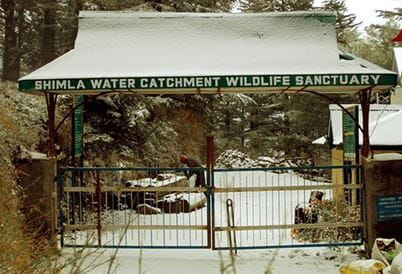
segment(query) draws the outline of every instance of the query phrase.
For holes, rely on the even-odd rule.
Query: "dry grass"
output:
[[[12,179],[12,175],[8,171],[8,166],[1,160],[0,167],[0,251],[0,272],[3,273],[23,273],[30,270],[31,259],[30,255],[31,251],[30,243],[31,239],[25,235],[23,228],[24,217],[19,210],[20,206],[19,193],[17,192],[15,183]]]
[[[350,205],[346,203],[338,204],[331,200],[324,200],[322,201],[313,201],[310,209],[310,213],[318,214],[319,223],[356,223],[361,221],[360,205]],[[361,228],[339,227],[332,228],[312,228],[294,229],[292,237],[299,241],[317,242],[321,241],[330,242],[341,242],[357,240],[358,234]]]
[[[58,258],[58,251],[37,229],[31,226],[33,220],[26,220],[22,210],[24,196],[23,191],[17,184],[18,176],[18,168],[14,169],[14,160],[20,146],[24,147],[29,150],[36,150],[45,144],[46,128],[46,105],[43,97],[24,94],[18,91],[13,83],[0,83],[0,140],[0,179],[0,251],[0,273],[44,273],[49,270],[48,266]]]
[[[44,102],[41,102],[41,98],[27,95],[23,96],[10,84],[1,84],[0,89],[0,138],[2,141],[0,144],[0,248],[0,273],[32,273],[36,271],[35,268],[36,262],[35,257],[39,257],[38,251],[42,256],[47,244],[39,242],[41,245],[34,245],[34,235],[27,233],[27,229],[21,209],[22,204],[21,199],[23,195],[22,189],[17,187],[16,176],[12,162],[15,153],[18,146],[23,146],[32,149],[43,140],[45,131],[43,128],[43,120],[46,114]],[[41,115],[40,111],[44,111]]]

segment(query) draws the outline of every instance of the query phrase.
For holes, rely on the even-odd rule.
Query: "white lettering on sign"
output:
[[[81,80],[79,80],[77,84],[76,89],[85,89],[86,88],[84,82]]]
[[[127,87],[127,79],[119,79],[119,89],[126,89]]]
[[[339,81],[341,85],[347,85],[348,83],[348,77],[345,75],[341,75]]]
[[[370,76],[372,79],[375,85],[377,85],[379,83],[380,75],[370,75]]]
[[[349,84],[352,85],[356,85],[360,84],[360,82],[357,76],[356,75],[352,75],[352,76],[349,81]]]
[[[67,89],[67,85],[66,81],[58,81],[56,84],[56,89],[64,90]]]
[[[238,86],[238,84],[237,84],[239,80],[239,78],[237,77],[225,77],[228,87]]]
[[[157,88],[158,86],[156,79],[151,79],[150,82],[149,88]]]
[[[102,86],[102,80],[98,79],[93,79],[95,80],[91,80],[91,84],[94,89],[100,89]]]
[[[175,82],[174,86],[177,88],[179,88],[183,87],[183,78],[175,78]]]
[[[296,86],[303,86],[304,84],[304,77],[302,76],[296,76],[295,78]]]
[[[146,89],[159,89],[166,88],[170,89],[179,88],[207,88],[230,87],[279,87],[302,86],[335,86],[340,85],[344,86],[351,85],[360,85],[364,86],[380,84],[381,75],[359,74],[336,74],[332,75],[326,74],[318,75],[289,75],[253,76],[218,76],[176,77],[155,77],[133,78],[76,79],[54,80],[35,80],[33,84],[36,90],[98,90],[133,89],[137,88]]]
[[[135,88],[135,79],[128,79],[127,87],[128,89],[132,89]]]
[[[143,88],[148,88],[148,79],[146,78],[144,78],[140,80],[140,87]]]
[[[291,85],[290,82],[290,76],[284,76],[282,79],[282,84],[285,86],[290,86]]]

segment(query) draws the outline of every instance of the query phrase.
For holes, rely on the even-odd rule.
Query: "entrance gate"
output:
[[[155,248],[202,248],[223,249],[236,248],[240,249],[343,245],[362,244],[362,201],[356,198],[362,197],[360,184],[337,185],[332,183],[335,179],[330,176],[332,170],[340,170],[336,174],[349,173],[358,174],[359,166],[347,166],[329,167],[285,167],[263,168],[224,169],[203,170],[210,179],[208,188],[191,187],[183,174],[191,169],[185,168],[67,168],[59,169],[58,178],[58,190],[59,226],[62,246],[72,247]],[[233,225],[228,224],[227,207],[228,198],[233,202]],[[237,239],[235,247],[228,240],[228,232]]]

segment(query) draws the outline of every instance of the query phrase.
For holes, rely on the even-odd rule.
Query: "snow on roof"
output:
[[[382,154],[375,154],[373,155],[373,159],[368,159],[368,161],[392,161],[396,160],[398,161],[402,160],[402,155],[397,153],[386,153]]]
[[[147,13],[112,11],[86,11],[80,13],[79,29],[74,49],[28,75],[20,79],[20,91],[75,91],[83,90],[140,91],[147,93],[166,91],[209,92],[251,91],[279,91],[312,87],[324,92],[354,92],[373,85],[375,89],[384,89],[395,85],[396,77],[394,73],[338,50],[335,31],[335,15],[327,12],[300,12],[241,14],[211,13]],[[233,80],[227,76],[234,76]]]
[[[374,104],[370,106],[369,123],[370,145],[379,146],[398,146],[402,145],[402,129],[401,125],[402,117],[402,105]],[[330,113],[330,134],[332,134],[332,145],[338,145],[342,143],[343,132],[342,121],[342,109],[337,105],[329,105]],[[359,123],[362,127],[362,116],[361,107],[359,104]],[[362,144],[362,135],[359,131],[359,144]],[[345,107],[354,106],[352,105],[342,105]]]
[[[398,77],[398,82],[402,87],[402,48],[398,47],[400,48],[395,48],[393,49],[394,57],[393,70],[397,73]]]

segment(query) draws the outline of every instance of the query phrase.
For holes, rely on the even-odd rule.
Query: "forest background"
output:
[[[19,162],[24,151],[46,152],[47,132],[46,102],[43,97],[19,93],[16,87],[17,80],[22,76],[42,66],[73,48],[78,26],[78,15],[80,10],[121,10],[167,12],[231,12],[235,7],[242,12],[270,12],[327,9],[337,14],[337,37],[340,49],[361,57],[388,69],[392,68],[392,39],[399,30],[398,20],[402,20],[402,9],[380,12],[378,15],[388,19],[384,25],[369,25],[362,33],[358,31],[356,17],[346,11],[344,0],[326,0],[321,8],[314,7],[313,0],[239,0],[201,0],[183,1],[161,0],[0,0],[0,53],[1,59],[0,118],[0,250],[9,250],[0,254],[0,272],[19,273],[40,272],[46,268],[49,251],[45,243],[38,245],[38,236],[20,210],[23,198],[22,190],[17,187]],[[185,154],[204,162],[206,136],[211,135],[215,137],[217,155],[229,149],[245,152],[251,157],[269,156],[275,158],[299,159],[306,162],[328,160],[329,150],[327,146],[315,146],[310,143],[315,139],[328,134],[329,102],[313,95],[223,94],[219,95],[191,95],[127,96],[115,95],[99,96],[95,100],[89,96],[84,97],[84,164],[90,166],[178,166],[178,155]],[[71,119],[67,120],[57,133],[57,155],[60,165],[71,164]],[[61,121],[72,106],[72,98],[59,95],[57,121]],[[358,100],[355,96],[332,96],[338,103],[354,103]],[[388,103],[390,94],[384,94],[378,98],[381,103]]]
[[[84,158],[89,165],[117,165],[156,165],[163,166],[176,164],[178,156],[184,153],[203,161],[205,148],[205,135],[215,136],[218,154],[228,149],[236,149],[247,153],[253,158],[261,156],[296,158],[315,160],[328,158],[328,149],[310,144],[317,138],[327,135],[328,127],[328,101],[313,95],[280,95],[258,94],[246,95],[241,94],[227,95],[131,96],[114,95],[98,97],[95,101],[88,97],[85,100]],[[151,0],[2,0],[1,49],[3,58],[2,69],[2,81],[17,81],[19,77],[38,68],[73,48],[78,26],[78,15],[80,10],[111,10],[201,12],[231,12],[235,6],[242,12],[267,12],[313,10],[319,9],[332,11],[337,14],[337,37],[340,48],[388,69],[392,69],[392,40],[399,28],[397,21],[401,18],[400,11],[388,11],[380,14],[390,19],[383,25],[372,25],[366,28],[364,34],[357,32],[356,16],[348,13],[343,0],[324,1],[322,8],[315,8],[313,0],[269,0],[220,0],[216,1],[200,0],[187,1]],[[68,134],[59,131],[59,158],[68,163],[71,156]],[[348,103],[358,102],[352,97],[332,96],[335,101]],[[71,98],[58,98],[62,109],[71,108]],[[387,102],[388,95],[381,96],[381,102]],[[37,149],[45,149],[43,145]]]

